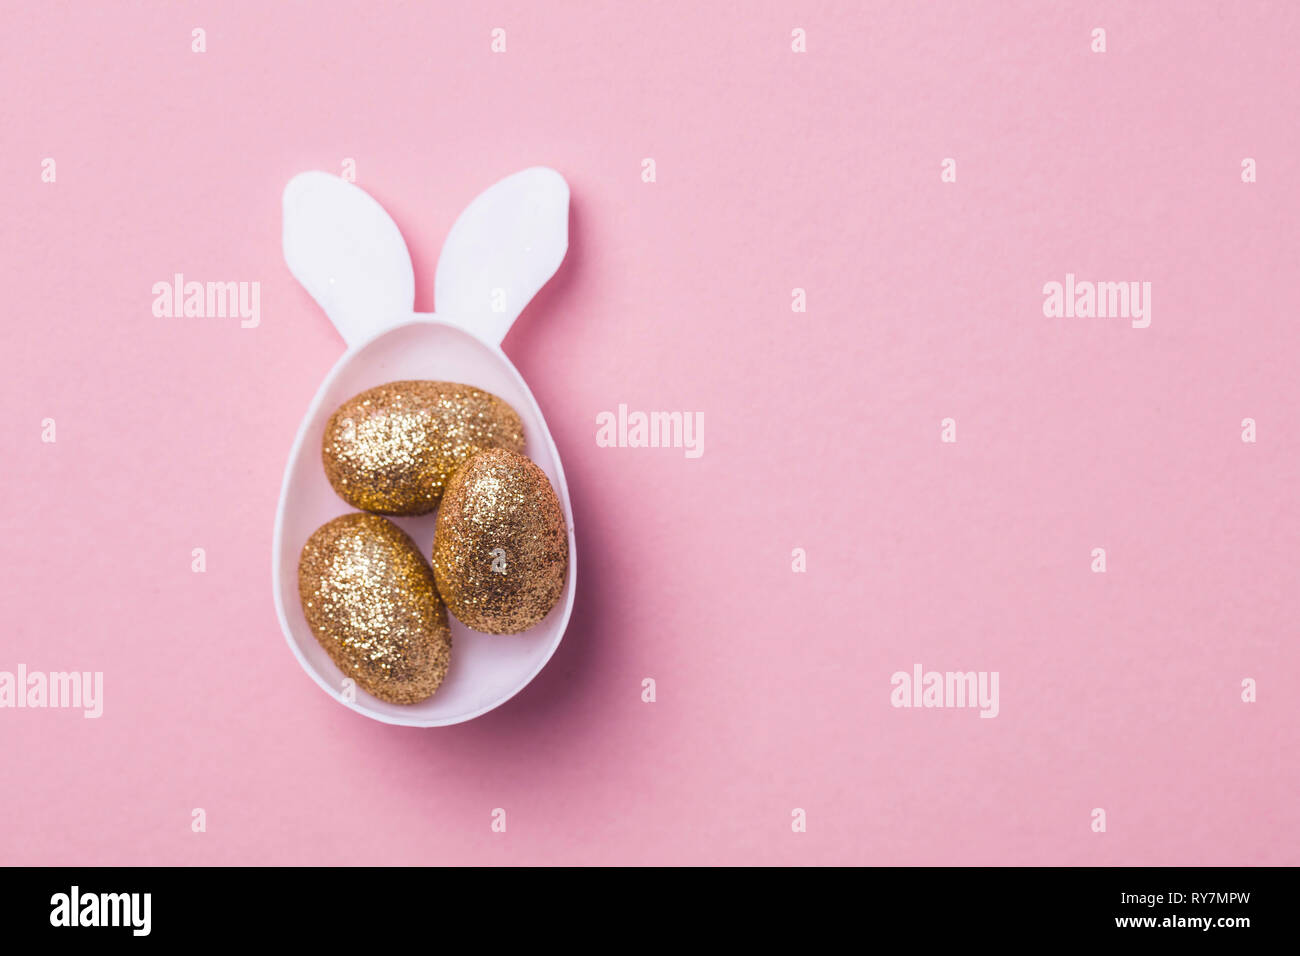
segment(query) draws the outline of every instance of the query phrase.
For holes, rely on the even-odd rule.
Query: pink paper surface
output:
[[[1286,3],[560,4],[518,3],[451,9],[422,4],[30,4],[7,10],[0,69],[3,319],[4,609],[0,670],[103,672],[103,716],[67,709],[0,709],[0,864],[453,863],[1300,864],[1297,440],[1297,217],[1300,7]],[[318,689],[290,655],[273,612],[269,567],[275,502],[295,429],[343,343],[280,256],[280,189],[301,169],[341,172],[345,160],[402,227],[417,269],[417,308],[432,310],[436,257],[455,216],[482,188],[518,168],[545,163],[565,174],[573,193],[570,256],[503,343],[542,405],[569,477],[582,567],[572,625],[556,656],[533,684],[502,708],[464,726],[424,731],[384,726],[345,710]],[[1000,712],[891,707],[891,674],[924,670],[999,672]],[[1078,279],[1151,282],[1151,322],[1043,316],[1044,283]],[[627,408],[704,414],[704,453],[596,445],[597,414]],[[154,282],[260,282],[260,321],[153,315]]]

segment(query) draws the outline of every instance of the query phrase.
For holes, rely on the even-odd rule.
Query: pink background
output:
[[[0,710],[0,863],[530,863],[1299,864],[1297,612],[1296,276],[1300,9],[1288,3],[899,4],[557,5],[518,2],[456,12],[417,5],[14,5],[7,10],[0,95],[3,284],[4,609],[0,670],[103,670],[105,710],[99,721],[68,711]],[[402,227],[417,267],[417,308],[430,309],[436,255],[456,213],[484,186],[527,164],[554,165],[573,188],[571,254],[504,343],[546,412],[569,477],[582,567],[573,622],[556,658],[520,697],[471,724],[424,732],[375,724],[334,703],[298,668],[275,621],[269,577],[271,522],[297,423],[343,344],[281,260],[279,190],[300,169],[339,171],[345,157]],[[912,668],[1000,671],[1002,714],[891,708],[889,675]],[[1087,279],[1151,281],[1153,323],[1043,317],[1041,286],[1070,270]],[[623,402],[633,409],[703,411],[706,453],[596,447],[594,416]],[[151,285],[172,276],[262,283],[262,322],[153,317]],[[1109,573],[1090,573],[1091,548],[1107,548]],[[506,28],[508,53],[490,53],[490,29]],[[1108,53],[1089,52],[1094,26],[1107,28]],[[942,158],[958,160],[958,183],[940,183]],[[959,442],[940,444],[939,421],[952,416]],[[1258,444],[1240,441],[1242,418],[1258,420]],[[808,53],[790,52],[792,28],[808,30]],[[791,313],[792,288],[807,288],[808,313]],[[1107,809],[1108,833],[1090,831],[1091,808]],[[792,548],[808,550],[808,573],[791,573]],[[1258,703],[1240,701],[1242,678],[1258,680]],[[191,28],[207,29],[207,53],[191,53]],[[57,183],[40,182],[42,158],[57,159]],[[193,547],[207,549],[207,573],[190,572]],[[1240,182],[1246,156],[1258,160],[1258,183]],[[57,444],[39,440],[44,417],[57,420]],[[807,810],[807,833],[791,832],[791,809]],[[656,159],[658,182],[641,182],[642,158]],[[507,809],[507,833],[490,832],[495,807]],[[194,807],[207,811],[207,833],[190,832]],[[644,677],[657,680],[658,702],[641,702]]]

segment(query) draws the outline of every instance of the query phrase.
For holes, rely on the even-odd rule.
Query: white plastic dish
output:
[[[272,586],[278,616],[288,644],[305,671],[337,701],[366,716],[390,724],[427,727],[460,723],[490,711],[518,693],[539,673],[558,647],[570,617],[575,593],[577,561],[572,511],[560,458],[542,414],[528,386],[498,345],[520,312],[557,269],[567,249],[568,187],[557,172],[539,167],[513,174],[481,194],[461,215],[450,232],[438,264],[435,282],[436,313],[414,313],[414,279],[409,254],[394,222],[374,199],[357,187],[322,172],[303,173],[290,181],[284,192],[284,254],[290,270],[320,304],[349,346],[325,379],[301,423],[286,467],[273,535]],[[328,520],[354,509],[336,495],[326,478],[321,461],[321,441],[326,421],[341,402],[373,386],[404,379],[449,380],[486,389],[509,403],[523,419],[527,455],[547,474],[561,502],[568,530],[569,566],[562,598],[542,622],[520,635],[487,635],[470,630],[451,617],[453,648],[450,672],[434,696],[413,706],[383,702],[350,683],[311,633],[301,609],[296,573],[300,552],[309,535]],[[435,515],[395,519],[429,558]]]

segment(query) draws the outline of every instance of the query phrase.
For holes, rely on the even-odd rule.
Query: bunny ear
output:
[[[461,325],[483,340],[498,345],[525,306],[557,270],[567,250],[569,189],[561,174],[546,167],[534,167],[508,176],[479,195],[462,213],[450,231],[438,262],[435,283],[435,303],[438,316]]]
[[[283,251],[289,269],[323,309],[350,347],[412,312],[414,303],[414,279],[410,256],[396,224],[378,202],[361,189],[337,177],[313,170],[292,178],[283,193]]]

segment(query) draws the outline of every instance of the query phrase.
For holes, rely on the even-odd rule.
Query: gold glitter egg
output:
[[[495,449],[474,454],[450,479],[437,516],[433,552],[433,568],[439,592],[453,616],[472,629],[493,634],[520,633],[541,621],[562,595],[568,564],[568,536],[562,507],[545,473],[527,457],[509,450]]]
[[[396,381],[370,389],[344,402],[327,421],[322,442],[322,458],[326,474],[335,491],[350,504],[362,510],[392,515],[421,515],[434,511],[453,472],[475,452],[498,447],[521,453],[525,445],[522,421],[511,406],[493,394],[467,385],[432,381]]]
[[[401,529],[384,517],[352,512],[328,522],[313,533],[302,549],[298,571],[301,605],[311,631],[342,672],[373,696],[392,703],[412,704],[432,696],[444,679],[451,659],[451,635],[446,610],[436,590],[434,577],[418,546]]]

